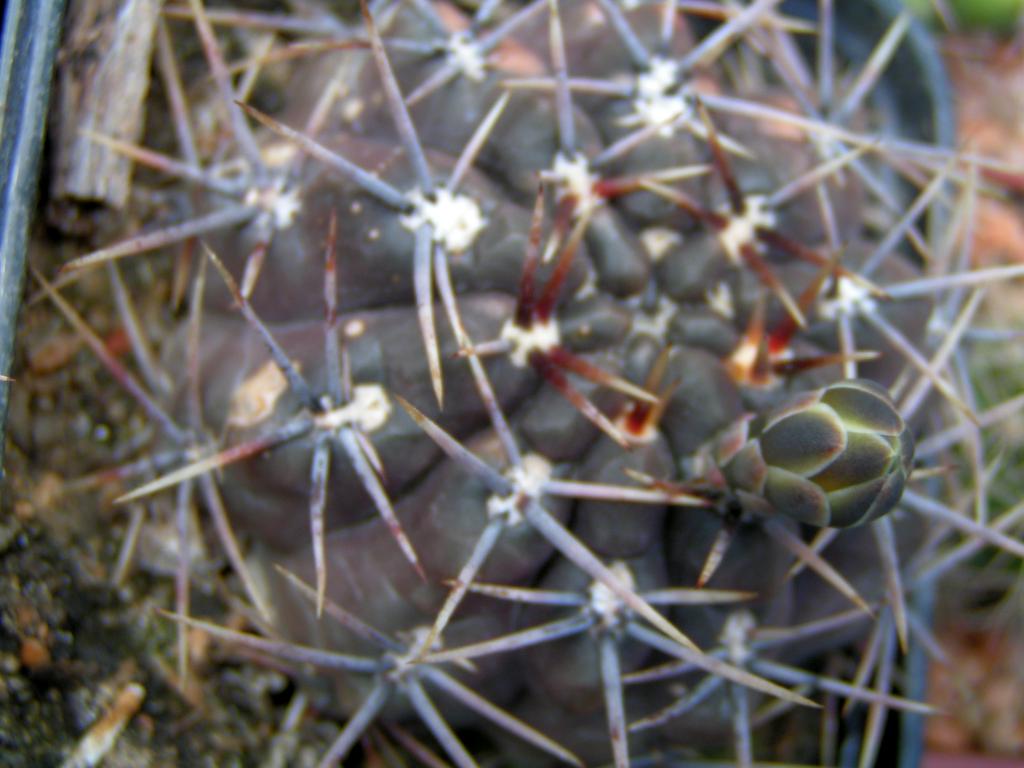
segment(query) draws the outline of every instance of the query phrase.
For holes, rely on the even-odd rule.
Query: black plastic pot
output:
[[[44,138],[54,60],[60,37],[65,0],[8,0],[3,21],[2,43],[0,47],[0,177],[3,181],[0,193],[0,375],[9,375],[13,352],[15,330],[23,286],[28,233],[35,207],[40,157]],[[0,383],[0,475],[2,471],[3,446],[10,382],[4,381]]]
[[[923,24],[914,19],[883,77],[870,96],[875,108],[881,113],[881,121],[892,138],[916,140],[941,146],[952,146],[955,139],[955,111],[947,73],[933,37]],[[906,7],[902,0],[832,0],[836,14],[835,27],[836,56],[857,66],[867,60],[875,44],[884,34],[892,22]],[[819,0],[785,0],[781,7],[785,13],[812,20],[818,16]]]

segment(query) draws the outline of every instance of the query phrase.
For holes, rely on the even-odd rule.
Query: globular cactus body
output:
[[[918,546],[897,509],[914,467],[914,439],[898,390],[936,305],[915,284],[921,266],[904,252],[906,199],[860,132],[888,130],[856,85],[840,104],[806,89],[807,66],[793,38],[806,28],[765,2],[715,5],[706,27],[674,4],[538,0],[528,5],[486,1],[472,16],[444,3],[376,3],[347,29],[350,45],[301,65],[276,119],[247,108],[269,131],[248,138],[269,156],[285,142],[287,162],[244,178],[249,218],[206,239],[226,277],[192,299],[205,316],[199,333],[189,320],[164,356],[170,368],[191,357],[197,379],[181,379],[171,412],[197,435],[210,434],[197,475],[218,467],[227,518],[251,549],[241,575],[289,660],[313,661],[336,689],[332,708],[347,722],[324,763],[344,758],[373,723],[421,723],[456,765],[474,765],[459,735],[484,733],[484,756],[511,765],[631,760],[689,744],[719,750],[731,735],[740,761],[750,760],[751,703],[776,696],[798,704],[821,680],[779,670],[829,649],[802,621],[834,619],[836,627],[883,612],[878,626],[907,635],[898,557]],[[137,492],[150,494],[182,480],[172,475]],[[874,703],[858,682],[841,691]],[[433,705],[434,693],[455,698],[459,706]],[[256,643],[251,635],[221,631],[229,640]]]

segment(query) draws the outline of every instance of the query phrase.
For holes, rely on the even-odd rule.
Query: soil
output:
[[[110,505],[117,483],[93,492],[76,491],[65,481],[111,465],[144,433],[133,407],[112,383],[95,390],[96,382],[109,382],[91,354],[42,305],[26,309],[22,346],[23,368],[18,372],[10,426],[0,538],[0,765],[16,767],[74,766],[73,755],[130,684],[140,685],[145,699],[103,760],[103,766],[313,766],[338,726],[312,718],[302,719],[294,730],[279,730],[295,692],[286,673],[219,653],[202,633],[189,633],[190,674],[184,684],[176,671],[176,625],[159,611],[173,606],[174,529],[168,523],[167,511],[156,508],[128,510]],[[200,557],[192,593],[193,614],[230,623],[229,586],[220,584],[224,564]],[[118,566],[133,514],[143,519],[135,565]],[[197,552],[209,550],[197,542]]]

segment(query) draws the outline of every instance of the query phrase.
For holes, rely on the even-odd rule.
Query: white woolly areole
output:
[[[693,107],[688,88],[680,87],[678,67],[674,61],[660,57],[652,59],[647,70],[637,76],[633,103],[633,112],[620,120],[620,124],[626,127],[659,126],[658,135],[664,137],[671,137],[675,132],[677,123],[682,119],[692,117]]]
[[[513,491],[503,497],[493,494],[487,499],[486,510],[490,518],[500,517],[508,524],[514,526],[520,524],[523,519],[519,508],[525,499],[536,499],[540,496],[544,483],[551,477],[552,465],[547,459],[537,453],[531,453],[524,456],[520,465],[512,467],[505,475],[513,485]]]
[[[729,655],[731,663],[741,667],[750,660],[752,653],[749,642],[751,633],[756,627],[756,621],[752,613],[746,610],[732,612],[727,619],[722,631],[721,640]]]
[[[246,205],[260,208],[269,219],[275,230],[283,230],[291,226],[302,206],[300,196],[297,188],[285,189],[284,179],[278,179],[271,186],[260,188],[250,188],[245,195],[244,201]]]
[[[471,198],[465,195],[455,194],[441,186],[428,197],[416,189],[407,196],[413,207],[411,212],[401,218],[401,222],[408,230],[415,231],[425,224],[430,227],[434,242],[439,243],[449,253],[456,254],[467,250],[474,242],[487,223],[478,204]]]
[[[346,337],[350,339],[355,339],[360,337],[366,332],[366,324],[364,320],[357,318],[347,322],[343,327],[343,331]]]
[[[354,424],[365,432],[371,433],[381,428],[390,417],[393,409],[389,399],[383,387],[378,384],[361,384],[354,387],[350,403],[320,415],[317,420],[318,427],[328,429],[337,429]]]
[[[533,323],[527,328],[523,328],[511,320],[505,322],[499,337],[509,345],[509,356],[514,365],[521,367],[526,367],[532,354],[536,352],[546,353],[555,347],[560,343],[560,332],[556,322],[552,319],[542,323]]]
[[[762,195],[751,195],[744,198],[745,209],[742,215],[735,215],[728,213],[729,223],[723,231],[719,233],[719,239],[728,257],[733,264],[739,264],[742,259],[740,252],[744,246],[756,243],[755,234],[757,228],[764,227],[773,227],[776,222],[776,217],[773,211],[768,207],[766,197]]]
[[[593,187],[598,178],[591,173],[587,159],[581,153],[576,153],[571,158],[560,152],[555,157],[553,168],[548,171],[545,176],[559,186],[559,198],[570,196],[574,197],[577,201],[575,213],[577,217],[591,211],[601,203],[600,198],[594,194]]]
[[[473,82],[480,82],[485,78],[486,61],[483,51],[467,32],[459,32],[454,34],[448,39],[446,47],[448,61],[461,73]]]
[[[678,67],[676,62],[670,59],[662,57],[651,57],[647,70],[639,74],[637,78],[637,96],[646,99],[658,97],[672,90],[678,83]]]
[[[662,261],[672,248],[680,245],[683,241],[682,235],[670,228],[664,227],[649,227],[641,231],[640,236],[641,242],[650,258],[656,263]]]
[[[705,300],[708,306],[712,311],[721,316],[728,319],[733,319],[735,316],[735,310],[732,291],[726,282],[719,282],[717,285],[706,290],[705,295]]]
[[[676,304],[667,297],[661,295],[652,311],[646,311],[637,303],[634,307],[635,311],[633,317],[631,328],[633,332],[646,334],[657,340],[664,339],[670,323],[676,312],[677,308]]]
[[[835,298],[822,298],[818,307],[818,313],[823,319],[835,321],[841,315],[849,316],[874,313],[877,309],[877,301],[873,298],[869,289],[864,285],[857,282],[846,276],[840,276],[837,282]]]
[[[593,581],[589,587],[589,608],[600,620],[605,627],[613,626],[621,617],[625,610],[625,606],[621,599],[605,584],[599,581]],[[609,567],[615,578],[626,587],[631,590],[635,590],[635,580],[629,567],[623,561],[615,561]]]

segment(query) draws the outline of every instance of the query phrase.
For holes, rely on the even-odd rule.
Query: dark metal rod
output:
[[[59,44],[65,0],[8,0],[4,17],[2,43],[0,47],[0,375],[9,376],[13,355],[15,330],[23,285],[28,234],[36,197],[40,156],[43,143],[55,54]],[[10,381],[0,381],[0,475],[2,475],[4,438]]]

